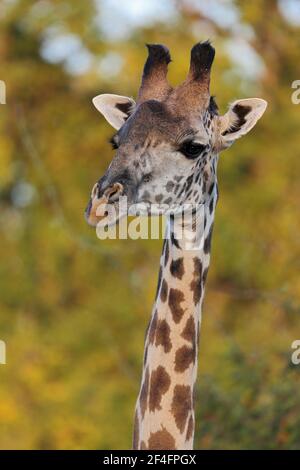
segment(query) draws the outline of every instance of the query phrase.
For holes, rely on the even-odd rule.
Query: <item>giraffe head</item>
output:
[[[202,204],[207,201],[216,185],[216,165],[219,152],[252,129],[265,110],[267,104],[264,100],[256,98],[238,100],[231,104],[226,114],[220,117],[218,109],[209,89],[211,67],[214,59],[215,51],[208,41],[194,45],[191,51],[190,66],[187,77],[183,83],[172,89],[167,80],[167,68],[171,59],[168,49],[162,45],[148,45],[148,56],[145,65],[137,101],[127,97],[110,94],[102,94],[93,99],[94,105],[117,131],[111,141],[116,153],[108,169],[93,187],[90,200],[85,213],[88,224],[95,225],[99,221],[108,216],[108,212],[99,209],[104,209],[111,205],[118,210],[120,196],[127,196],[127,207],[134,205],[151,213],[165,213],[187,204]],[[122,214],[120,210],[116,219],[107,222],[114,223]]]

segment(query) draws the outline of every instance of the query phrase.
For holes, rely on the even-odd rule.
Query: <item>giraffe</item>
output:
[[[215,52],[210,42],[206,41],[196,44],[191,50],[189,71],[185,80],[174,88],[167,81],[168,64],[171,60],[169,51],[164,45],[148,44],[148,54],[136,103],[132,98],[109,94],[98,95],[93,100],[94,105],[117,131],[111,141],[116,153],[107,171],[94,185],[85,214],[87,222],[93,226],[106,218],[108,224],[115,224],[119,218],[125,215],[121,210],[115,218],[100,210],[111,205],[118,209],[120,195],[126,196],[130,204],[144,207],[145,214],[152,214],[155,204],[155,213],[166,214],[168,223],[160,262],[157,291],[151,317],[146,334],[141,385],[135,411],[133,441],[133,449],[193,449],[195,423],[194,412],[194,388],[196,380],[199,336],[204,288],[209,266],[211,242],[215,210],[218,198],[217,169],[219,153],[253,128],[266,109],[267,101],[257,98],[240,99],[232,103],[225,115],[220,115],[214,98],[210,94],[210,74]],[[183,218],[179,208],[189,206]]]

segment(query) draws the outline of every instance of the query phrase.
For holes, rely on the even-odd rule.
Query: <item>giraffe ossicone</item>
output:
[[[104,214],[99,215],[99,206],[118,208],[120,195],[126,196],[129,205],[144,203],[148,205],[150,214],[152,205],[161,204],[167,209],[173,205],[179,207],[189,203],[193,208],[184,219],[184,225],[191,237],[178,237],[182,230],[182,218],[175,213],[168,216],[167,232],[160,261],[159,276],[156,297],[146,335],[141,386],[136,406],[133,445],[134,449],[193,449],[195,423],[194,410],[194,391],[196,379],[199,336],[204,288],[209,266],[211,242],[215,209],[218,198],[217,167],[219,153],[252,129],[267,107],[266,101],[259,98],[235,100],[224,115],[219,115],[215,100],[210,94],[210,72],[215,53],[214,48],[206,41],[195,45],[191,51],[190,67],[186,80],[174,89],[167,81],[167,68],[171,59],[168,49],[161,45],[148,45],[148,56],[145,65],[137,101],[127,97],[107,94],[96,96],[93,101],[94,105],[117,131],[111,140],[116,153],[107,171],[97,182],[93,189],[85,214],[88,223],[95,227]]]

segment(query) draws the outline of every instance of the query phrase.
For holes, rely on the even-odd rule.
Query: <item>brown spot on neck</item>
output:
[[[175,371],[178,372],[184,372],[190,365],[195,363],[195,359],[196,351],[195,347],[189,347],[185,345],[184,345],[176,351],[175,358]]]
[[[184,309],[180,305],[185,299],[183,292],[178,289],[175,289],[171,288],[169,294],[168,304],[170,308],[174,322],[179,323],[184,313]]]
[[[176,449],[174,437],[163,427],[162,426],[162,430],[150,434],[150,437],[148,441],[148,449],[151,450],[174,450]]]
[[[173,276],[181,280],[184,274],[184,262],[182,257],[176,260],[172,260],[170,266],[170,271],[172,275]]]
[[[205,284],[207,279],[208,271],[208,267],[204,269],[203,272],[202,279],[203,283],[203,287]]]
[[[193,316],[190,316],[187,321],[183,330],[181,334],[182,337],[193,344],[194,344],[196,339],[196,335],[195,322]]]
[[[191,282],[190,287],[193,293],[193,300],[195,305],[200,301],[202,293],[202,264],[200,259],[196,257],[193,258],[194,268],[193,279]]]
[[[133,442],[133,449],[136,450],[138,449],[139,441],[139,423],[138,414],[136,410],[134,424]]]
[[[144,417],[145,412],[147,407],[148,396],[149,382],[149,369],[147,366],[145,373],[145,375],[142,387],[141,389],[139,403],[140,401],[140,408],[142,417]]]
[[[157,299],[159,292],[161,284],[162,276],[162,269],[161,265],[159,271],[158,280],[156,294],[155,298]]]
[[[160,405],[162,397],[168,390],[170,386],[171,382],[170,376],[166,371],[164,367],[158,366],[156,370],[151,373],[150,388],[149,397],[149,407],[150,411],[161,410],[161,405]]]
[[[156,309],[151,321],[149,329],[149,343],[152,344],[153,344],[155,337],[156,328],[157,324],[157,311]]]
[[[166,266],[168,262],[169,256],[169,244],[167,239],[165,239],[164,246],[164,266]]]
[[[192,392],[190,386],[180,385],[176,385],[174,389],[174,393],[171,408],[172,413],[174,417],[176,425],[182,434],[185,428],[187,420],[192,408]]]
[[[155,344],[156,346],[161,345],[163,348],[165,353],[169,352],[171,350],[172,346],[172,345],[170,337],[170,327],[165,319],[161,320],[160,319],[157,325],[156,340]]]
[[[163,279],[161,286],[160,298],[162,302],[166,302],[168,294],[168,285],[165,279]]]
[[[203,250],[204,248],[204,253],[207,254],[211,251],[211,243],[213,228],[213,222],[208,233],[208,234],[204,241],[204,245]]]

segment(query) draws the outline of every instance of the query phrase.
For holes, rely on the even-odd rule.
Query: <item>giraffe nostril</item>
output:
[[[104,195],[107,199],[109,202],[113,202],[117,200],[122,193],[124,188],[122,184],[120,183],[116,183],[114,184],[105,190]]]

